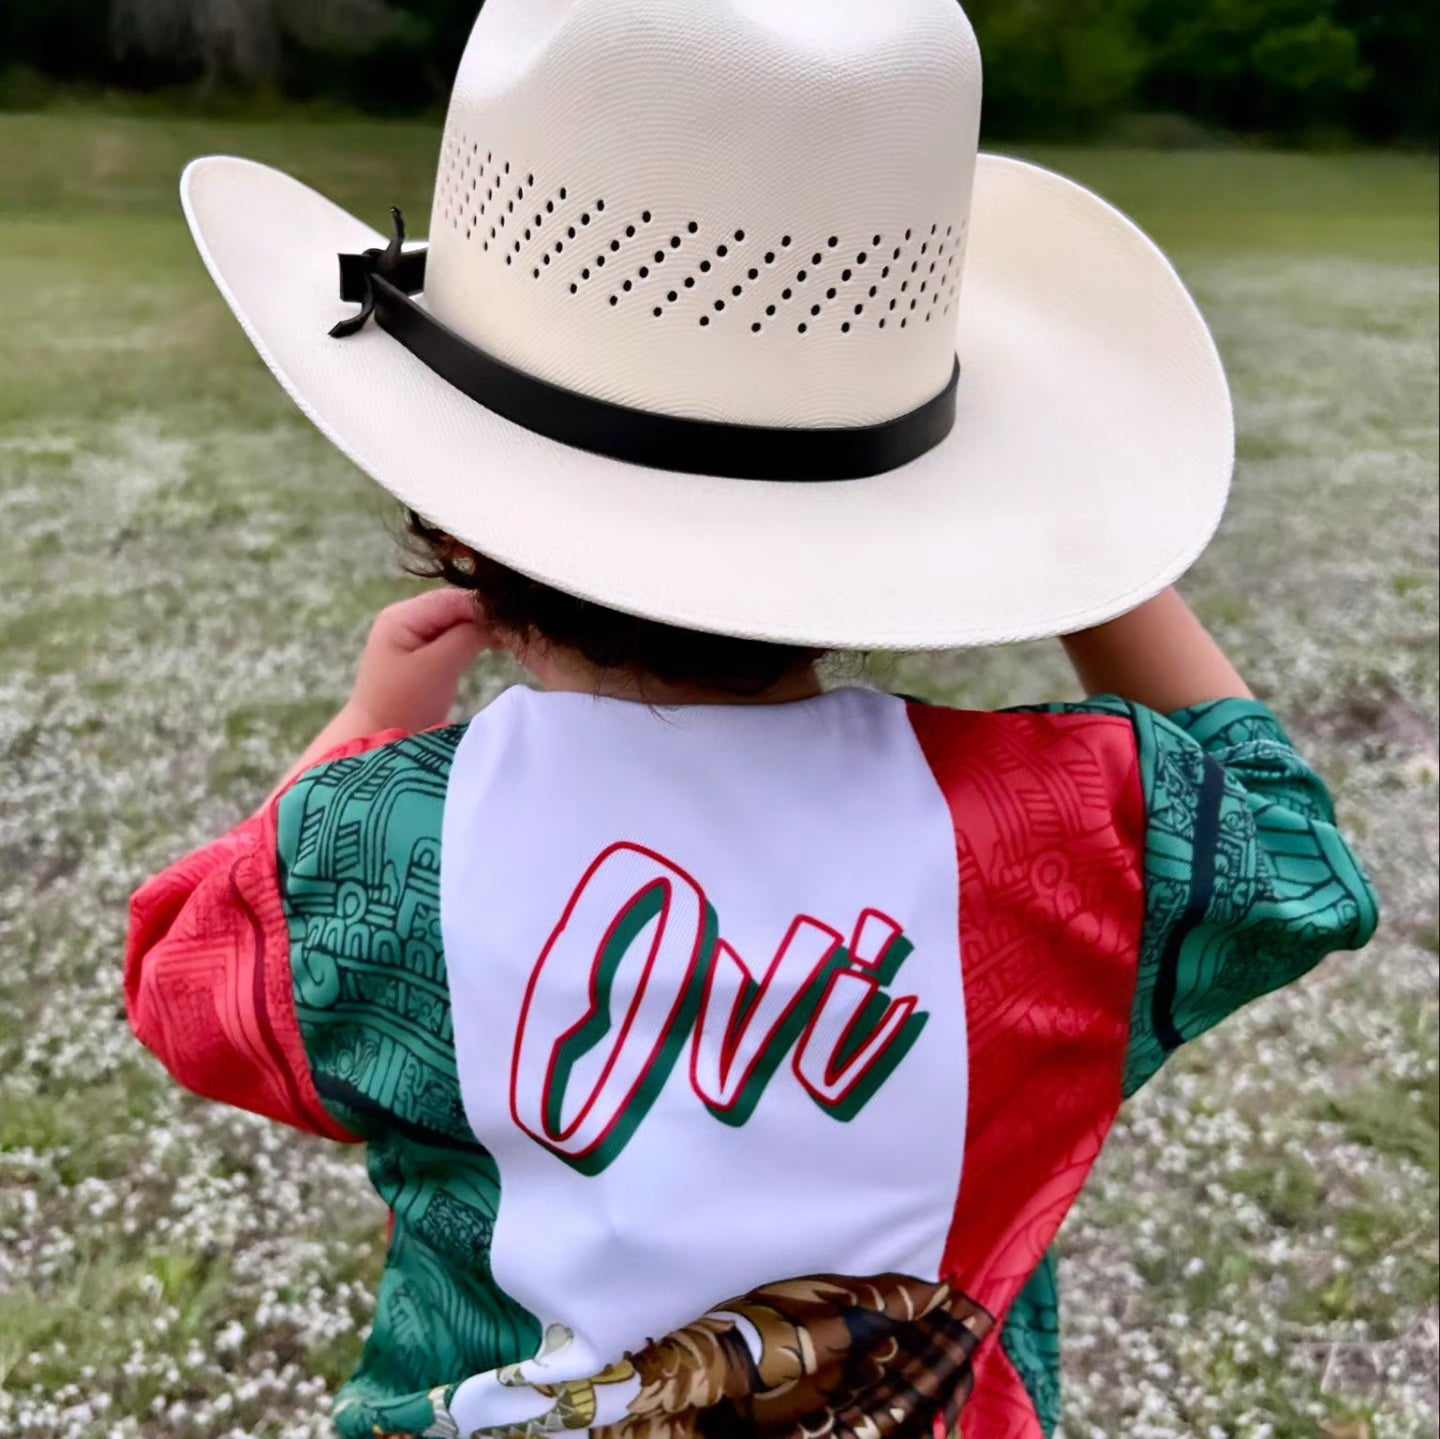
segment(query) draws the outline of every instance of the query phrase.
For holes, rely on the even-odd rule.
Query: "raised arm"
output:
[[[1220,699],[1253,699],[1251,690],[1177,591],[1173,587],[1137,609],[1109,623],[1066,637],[1062,643],[1088,695],[1115,695],[1167,715]]]

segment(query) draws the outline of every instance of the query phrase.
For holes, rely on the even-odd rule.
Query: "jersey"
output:
[[[1165,718],[1119,701],[993,715],[939,709],[856,688],[785,706],[653,707],[514,688],[465,726],[363,742],[319,764],[235,833],[148,883],[134,899],[126,994],[136,1033],[189,1088],[319,1134],[368,1146],[370,1179],[394,1216],[390,1252],[361,1369],[336,1402],[340,1435],[537,1437],[594,1430],[604,1439],[695,1439],[723,1435],[1040,1439],[1058,1422],[1059,1319],[1052,1246],[1122,1104],[1179,1048],[1255,997],[1297,979],[1332,950],[1362,947],[1377,925],[1374,891],[1337,829],[1325,789],[1262,705],[1228,701]]]

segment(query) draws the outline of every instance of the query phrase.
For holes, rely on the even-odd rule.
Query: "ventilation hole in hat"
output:
[[[892,259],[897,261],[901,258],[902,250],[901,248],[896,248],[893,252]]]
[[[812,264],[819,267],[823,262],[823,254],[817,251],[812,258]]]
[[[814,304],[811,309],[811,315],[817,317],[820,315],[822,307],[818,304]]]
[[[889,278],[891,271],[890,267],[886,266],[882,270],[881,276],[882,280]]]
[[[564,241],[557,241],[554,248],[556,254],[563,253],[564,247]]]
[[[567,188],[562,186],[559,191],[559,198],[562,202],[568,198]]]
[[[776,257],[775,253],[772,251],[765,254],[765,265],[774,265]]]
[[[627,279],[622,286],[623,290],[628,293],[633,290],[633,281]]]
[[[553,200],[546,202],[546,213],[552,214],[554,213],[555,205]]]
[[[678,292],[671,290],[667,296],[668,302],[673,303],[677,302],[679,297]]]
[[[636,233],[636,227],[633,225],[629,225],[625,231],[626,238],[633,238]]]
[[[734,234],[734,240],[738,243],[743,243],[746,237],[745,231],[742,229],[737,229]]]
[[[901,329],[908,327],[908,319],[901,319]]]
[[[540,267],[536,267],[533,272],[533,278],[538,281],[542,273]]]
[[[699,269],[703,273],[708,273],[712,268],[710,260],[705,260],[700,263]]]
[[[863,303],[857,303],[854,308],[854,312],[856,316],[863,314],[864,310],[864,307]]]
[[[642,265],[638,272],[638,277],[643,280],[649,277],[650,271],[648,267]]]
[[[597,268],[603,268],[606,263],[606,258],[603,254],[596,257],[595,264]]]
[[[910,303],[910,309],[912,312],[915,311],[918,305],[918,299],[912,299]]]
[[[898,308],[898,300],[892,298],[889,303],[889,308],[892,312]]]
[[[841,326],[842,333],[850,333],[852,327],[850,322],[846,321]]]
[[[766,307],[766,315],[772,317],[777,313],[777,309],[776,305],[772,304]]]
[[[878,286],[871,286],[869,290],[869,296],[874,299],[878,293]]]
[[[925,293],[928,287],[928,282],[922,282],[920,289],[921,294]]]
[[[833,300],[836,298],[837,292],[834,288],[827,290],[826,295],[827,300]]]
[[[694,277],[686,277],[684,284],[685,288],[690,289],[694,289],[696,282]]]
[[[679,236],[672,236],[670,243],[670,247],[673,249],[680,249],[682,242]]]
[[[663,249],[655,252],[654,260],[655,259],[656,264],[663,263],[666,257]]]
[[[857,257],[856,264],[862,266],[868,262],[868,252],[861,251]]]
[[[577,232],[576,228],[573,226],[567,227],[567,236],[572,239],[576,238]]]
[[[513,255],[506,255],[506,262],[507,266],[513,263]]]
[[[659,318],[663,316],[663,307],[658,306],[653,310],[654,317]]]
[[[785,302],[791,300],[793,296],[793,291],[787,288],[782,293],[782,298]]]
[[[618,252],[620,248],[620,242],[617,238],[616,240],[612,240],[609,247],[612,253]]]
[[[572,295],[578,294],[579,287],[577,283],[572,282],[569,288]]]
[[[902,282],[901,287],[901,294],[908,292],[909,288],[909,281],[907,280]]]
[[[751,328],[753,333],[760,333],[763,327],[761,323],[757,321],[752,324]]]
[[[714,303],[714,309],[718,312],[723,312],[725,308],[725,303],[723,299],[717,299]]]
[[[698,223],[692,219],[687,226],[688,233],[693,235],[698,233],[699,227]]]
[[[732,289],[732,295],[737,298],[743,294],[743,286],[737,284]]]
[[[749,280],[754,281],[758,279],[760,273],[758,269],[752,268],[747,273],[747,277]]]
[[[703,327],[709,326],[710,322],[710,317],[707,315],[702,315],[699,320],[699,324]]]
[[[928,312],[925,317],[926,323],[930,323],[932,319],[932,314]]]
[[[716,253],[719,258],[723,258],[727,257],[729,252],[727,246],[722,244],[717,247]]]
[[[527,228],[524,233],[524,241],[529,242],[532,238],[532,233],[531,229]]]
[[[913,235],[913,231],[907,228],[904,235],[904,239],[907,243],[911,241]]]
[[[885,318],[881,318],[879,322],[879,328],[883,330],[886,326],[886,322]]]
[[[808,325],[802,322],[797,328],[799,334],[806,334],[808,330]]]
[[[581,214],[581,222],[582,226],[588,226],[591,222],[591,216],[588,211]]]
[[[852,270],[847,269],[842,272],[841,278],[842,282],[848,282],[852,277]]]
[[[797,273],[797,283],[805,283],[808,277],[808,271],[802,270]]]
[[[618,295],[612,295],[609,299],[609,304],[613,307],[618,306],[619,302],[619,298]],[[572,285],[572,293],[578,288]]]
[[[652,222],[652,215],[650,211],[646,210],[642,214],[641,218],[643,223],[648,224]]]

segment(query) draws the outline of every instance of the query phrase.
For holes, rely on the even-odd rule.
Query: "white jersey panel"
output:
[[[469,1124],[498,1162],[502,1193],[490,1259],[497,1282],[548,1329],[545,1379],[578,1379],[757,1286],[802,1276],[899,1274],[936,1280],[960,1182],[967,1107],[967,1055],[953,822],[899,700],[854,688],[790,706],[651,709],[642,705],[512,689],[473,722],[457,753],[446,806],[441,891],[459,1073]],[[494,1383],[472,1396],[493,1423]]]

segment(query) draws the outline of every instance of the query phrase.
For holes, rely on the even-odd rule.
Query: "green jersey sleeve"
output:
[[[1333,951],[1356,950],[1368,943],[1378,924],[1378,902],[1371,880],[1337,827],[1332,797],[1269,710],[1254,701],[1225,700],[1186,710],[1166,718],[1141,710],[1133,711],[1147,802],[1146,907],[1138,986],[1125,1078],[1127,1097],[1144,1085],[1181,1044],[1193,1040],[1251,1001],[1297,981]]]

